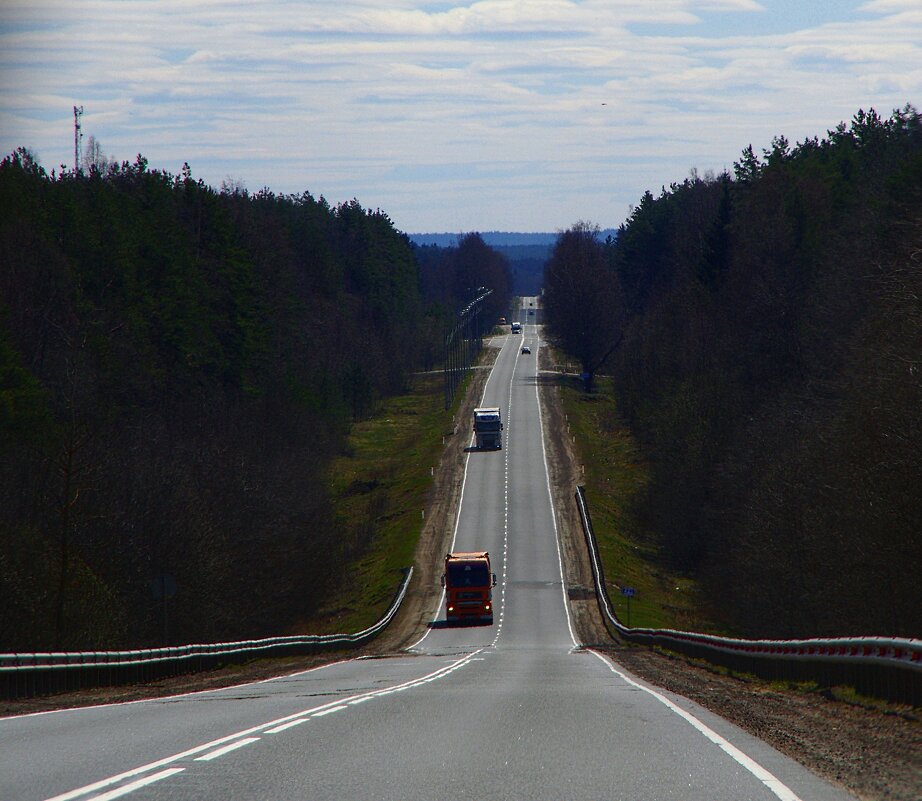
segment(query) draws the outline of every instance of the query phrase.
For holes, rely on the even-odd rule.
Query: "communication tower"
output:
[[[74,170],[75,174],[79,173],[81,168],[80,157],[82,150],[82,137],[81,120],[84,110],[83,105],[79,106],[73,106],[74,118]]]

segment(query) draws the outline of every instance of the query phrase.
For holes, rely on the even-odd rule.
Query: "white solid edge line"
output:
[[[196,761],[210,761],[252,743],[259,741],[259,737],[248,737],[229,744],[196,758]]]
[[[73,707],[29,713],[21,715],[0,716],[0,722],[61,713],[73,713],[85,710],[146,703],[153,701],[160,701],[184,698],[209,693],[214,693],[237,689],[251,685],[278,681],[356,660],[352,659],[346,659],[279,676],[228,686],[172,695],[77,707]],[[467,467],[470,457],[468,452],[465,461],[465,468],[461,496],[462,501],[467,472]],[[452,543],[452,549],[457,537],[457,531],[460,518],[460,501],[459,504],[459,514],[456,520]],[[481,400],[485,397],[489,382],[493,375],[493,365],[484,388]],[[431,629],[427,629],[423,637],[406,650],[410,650],[415,647],[427,637]],[[436,621],[444,599],[443,589],[435,618],[432,622]],[[503,349],[507,345],[504,341]],[[508,343],[509,335],[506,335]]]
[[[566,583],[561,551],[559,530],[557,525],[555,505],[551,488],[543,424],[543,411],[538,380],[538,359],[540,351],[540,345],[536,343],[535,352],[535,387],[539,416],[539,424],[541,432],[541,441],[547,488],[558,558],[558,562],[561,579],[562,596],[569,634],[574,647],[579,645],[573,627],[569,607]]]
[[[778,778],[696,717],[679,706],[660,693],[635,681],[614,666],[610,659],[593,649],[588,649],[596,656],[614,673],[630,685],[647,693],[652,696],[690,724],[764,784],[780,801],[802,801],[797,795]]]
[[[56,709],[10,716],[0,717],[0,724],[5,722],[40,716],[68,713],[77,713],[92,710],[146,703],[171,701],[211,693],[219,693],[259,684],[282,680],[295,677],[355,660],[354,658],[341,660],[316,666],[288,674],[227,686],[170,695],[91,705]]]
[[[465,454],[465,462],[457,513],[449,553],[454,550],[458,532],[463,504],[468,468],[470,461],[470,450]],[[440,594],[440,598],[431,623],[437,622],[443,604],[445,600],[445,589],[443,588]],[[482,405],[490,382],[494,374],[495,361],[490,369],[490,373],[486,381],[479,405]],[[407,650],[412,650],[420,645],[429,635],[433,629],[429,626],[422,637],[407,648]],[[506,338],[500,351],[500,356],[509,341],[509,334]],[[471,444],[475,441],[472,434]]]
[[[161,772],[144,778],[122,787],[105,793],[89,800],[91,801],[111,801],[139,789],[176,774],[184,771],[184,768],[171,768]]]
[[[353,697],[331,701],[314,708],[297,712],[217,739],[170,756],[75,789],[47,799],[45,801],[70,801],[125,780],[189,757],[197,755],[221,745],[247,736],[320,711],[339,704],[344,704],[361,697],[374,697],[388,693],[396,689],[420,685],[427,681],[447,675],[470,660],[484,649],[480,648],[440,668],[422,676],[391,687],[359,694]],[[97,801],[95,797],[87,801]]]

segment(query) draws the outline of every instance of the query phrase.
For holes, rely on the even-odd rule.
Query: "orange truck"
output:
[[[492,589],[497,582],[495,573],[491,572],[489,552],[482,552],[457,552],[445,554],[445,571],[441,578],[442,585],[446,591],[446,616],[449,623],[465,620],[493,623]]]

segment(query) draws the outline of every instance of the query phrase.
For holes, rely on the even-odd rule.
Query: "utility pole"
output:
[[[482,334],[479,317],[481,303],[493,291],[484,287],[478,287],[476,291],[477,297],[460,312],[456,323],[445,339],[444,385],[445,391],[445,409],[450,407],[455,391],[460,384],[465,372],[469,369],[474,358],[482,346]]]
[[[82,137],[81,120],[84,110],[83,105],[79,106],[73,106],[74,118],[74,171],[75,175],[80,174],[80,156],[82,149]]]

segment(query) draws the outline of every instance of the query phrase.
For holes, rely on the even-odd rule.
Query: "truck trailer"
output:
[[[501,433],[502,427],[500,407],[482,407],[474,409],[474,430],[476,438],[476,448],[481,449],[501,449]]]
[[[446,592],[446,618],[449,623],[464,621],[477,621],[492,624],[493,620],[492,589],[497,583],[496,576],[491,570],[489,552],[461,552],[447,553],[445,559],[445,571],[440,580]]]

